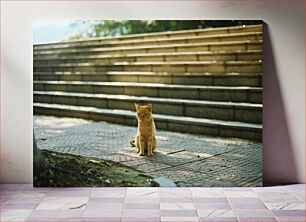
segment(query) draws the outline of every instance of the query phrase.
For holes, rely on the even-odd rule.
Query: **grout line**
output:
[[[222,189],[224,194],[227,201],[228,201],[229,205],[235,216],[238,222],[240,222],[240,220],[237,215],[232,205],[229,200],[227,195],[226,194],[226,193],[222,187]]]
[[[194,187],[190,187],[192,188],[189,188],[191,193],[194,206],[195,207],[198,219],[198,221],[200,221],[200,217],[199,210],[195,202],[193,190],[191,189]]]
[[[303,198],[298,195],[293,191],[292,191],[288,188],[286,189],[288,189],[290,194],[294,195],[296,198],[300,200],[305,204],[305,199],[303,196]],[[304,196],[305,194],[305,189],[304,191]]]
[[[95,187],[91,187],[91,190],[88,197],[87,204],[86,204],[82,215],[81,220],[84,221],[84,215],[86,210],[88,206],[89,201],[92,195],[94,188]]]
[[[128,187],[125,188],[124,199],[122,209],[120,218],[120,222],[122,222],[123,214],[125,209],[126,197]]]
[[[158,199],[159,211],[159,215],[160,221],[162,221],[161,208],[160,194],[160,187],[157,187]]]
[[[272,213],[272,210],[270,210],[264,201],[260,196],[261,195],[257,195],[259,194],[252,189],[255,194],[256,192],[256,194],[258,198],[264,205],[273,217],[276,221],[279,221],[277,217]]]

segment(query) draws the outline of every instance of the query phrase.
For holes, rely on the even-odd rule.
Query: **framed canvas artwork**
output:
[[[112,187],[146,187],[150,186],[175,187],[262,186],[262,160],[263,151],[262,140],[262,85],[263,23],[258,20],[95,20],[93,21],[37,21],[34,25],[33,62],[34,156],[34,187],[73,187],[89,186]]]

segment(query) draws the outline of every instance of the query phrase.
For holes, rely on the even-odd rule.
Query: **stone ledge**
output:
[[[247,40],[243,41],[232,41],[224,42],[202,43],[195,43],[175,44],[155,45],[139,46],[121,47],[97,48],[89,49],[91,48],[81,49],[75,49],[59,50],[43,51],[39,52],[35,51],[33,53],[34,56],[39,55],[66,54],[65,53],[73,54],[82,53],[99,53],[97,54],[104,53],[115,52],[123,54],[128,54],[127,50],[128,51],[134,51],[134,53],[146,53],[167,52],[171,52],[194,51],[223,51],[227,48],[231,48],[231,51],[235,51],[239,50],[241,51],[246,50],[244,51],[251,50],[262,50],[262,46],[263,40],[254,40],[252,41]],[[201,50],[197,49],[201,48]]]
[[[242,33],[236,33],[220,34],[214,35],[192,36],[187,37],[189,38],[183,37],[174,37],[150,39],[142,39],[122,41],[110,40],[106,42],[102,43],[101,42],[93,44],[84,44],[76,46],[71,45],[67,45],[62,47],[57,47],[51,46],[43,48],[34,48],[35,51],[54,50],[60,49],[75,48],[75,49],[82,48],[94,48],[92,47],[98,48],[118,46],[129,46],[152,45],[175,44],[182,44],[204,42],[209,42],[213,43],[214,42],[233,41],[240,40],[238,41],[247,40],[262,40],[262,32],[246,32]]]
[[[262,74],[258,73],[225,73],[227,74],[215,73],[172,73],[130,72],[118,72],[110,73],[112,72],[94,74],[90,73],[85,74],[83,73],[66,73],[34,73],[33,80],[52,81],[83,81],[106,82],[125,82],[148,83],[175,84],[193,85],[230,86],[239,86],[260,87],[262,84]]]
[[[122,95],[100,94],[73,93],[61,92],[52,92],[34,91],[34,102],[43,103],[49,103],[69,105],[80,106],[88,106],[100,108],[134,110],[134,103],[154,103],[154,113],[167,114],[165,115],[187,116],[199,118],[207,118],[225,120],[238,121],[254,123],[262,123],[262,104],[239,103],[193,100],[192,100],[161,98],[151,97],[142,97]]]
[[[132,39],[137,39],[158,38],[162,37],[167,38],[174,36],[183,36],[185,37],[207,35],[205,34],[215,33],[222,34],[246,32],[262,32],[263,26],[261,25],[250,25],[246,26],[235,26],[229,27],[211,28],[201,29],[185,30],[166,32],[146,33],[142,34],[124,35],[126,36],[112,37],[94,38],[87,40],[75,40],[58,43],[51,43],[34,45],[34,49],[50,47],[50,45],[62,46],[85,45],[96,43],[100,43],[100,44],[104,42],[116,40],[121,41]]]
[[[257,141],[261,141],[262,125],[231,121],[227,121],[198,118],[174,116],[168,115],[154,114],[154,118],[157,127],[166,130],[197,134],[202,134],[216,136],[224,136],[229,135],[232,137],[243,138]],[[96,121],[106,121],[126,125],[135,125],[136,123],[135,112],[131,111],[121,110],[104,109],[91,107],[85,107],[51,104],[34,103],[34,115],[46,115],[63,116],[76,117],[95,120]]]
[[[155,97],[169,98],[186,99],[201,100],[222,101],[241,102],[256,103],[261,103],[262,99],[262,88],[258,87],[247,87],[241,86],[237,87],[223,86],[210,86],[188,85],[161,84],[124,82],[95,82],[73,81],[34,81],[34,91],[56,91],[73,92],[84,93],[107,94],[113,94]]]

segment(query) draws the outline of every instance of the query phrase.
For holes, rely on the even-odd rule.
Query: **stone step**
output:
[[[131,96],[123,95],[101,94],[73,93],[50,91],[52,92],[34,91],[34,102],[42,103],[59,104],[78,106],[87,106],[100,108],[128,110],[135,111],[135,103],[147,104],[152,103],[154,107],[153,112],[157,114],[161,114],[179,116],[186,116],[200,118],[204,118],[224,120],[237,121],[253,123],[262,123],[262,104],[239,103],[227,102],[206,101],[179,99],[174,99],[164,98]]]
[[[201,85],[224,86],[241,86],[260,87],[262,84],[262,73],[224,73],[226,74],[218,73],[170,73],[148,72],[109,72],[94,74],[96,73],[84,73],[76,72],[78,73],[66,72],[57,72],[53,73],[47,72],[45,73],[34,73],[34,80],[55,81],[86,81],[109,82],[125,82],[148,83],[178,84],[193,85]]]
[[[257,32],[263,32],[263,25],[248,25],[246,26],[238,26],[215,28],[198,29],[190,30],[173,31],[139,34],[128,35],[113,37],[93,38],[85,40],[75,40],[57,43],[39,44],[34,46],[34,49],[44,49],[52,47],[57,48],[67,47],[86,46],[98,44],[103,44],[116,41],[119,42],[135,40],[167,38],[189,37],[215,35],[236,33]]]
[[[246,73],[255,73],[253,72],[262,73],[262,61],[228,61],[224,62],[206,61],[185,61],[183,62],[135,62],[131,63],[127,62],[117,62],[110,64],[79,63],[52,64],[40,65],[34,63],[34,72],[40,72],[38,71],[47,72],[65,71],[84,72],[94,72],[117,71],[137,71],[160,72],[176,72],[180,73],[195,72],[227,73],[229,72]]]
[[[128,55],[126,54],[145,53],[153,53],[176,52],[196,52],[219,51],[240,51],[259,50],[263,50],[262,40],[251,41],[247,40],[245,41],[219,42],[213,43],[196,43],[178,44],[156,45],[135,46],[127,47],[116,47],[94,48],[70,49],[71,48],[64,49],[50,50],[46,50],[40,51],[34,50],[33,54],[35,59],[40,58],[57,58],[61,57],[81,55],[83,56],[87,55],[119,54]]]
[[[224,51],[202,52],[183,52],[149,53],[143,53],[123,55],[118,54],[112,55],[89,55],[65,56],[58,58],[34,58],[34,64],[37,65],[52,64],[75,63],[91,63],[98,64],[103,63],[126,62],[156,62],[189,61],[252,61],[257,61],[262,60],[262,50],[251,50],[249,51],[236,51],[228,52]]]
[[[110,94],[140,96],[144,96],[164,98],[175,98],[199,100],[203,100],[237,102],[258,103],[262,103],[262,88],[258,87],[248,87],[212,86],[190,85],[183,85],[148,83],[118,82],[107,82],[73,81],[34,81],[34,91],[50,91],[73,92],[83,93],[102,94]]]
[[[177,116],[158,114],[154,114],[154,120],[156,124],[157,130],[167,130],[187,133],[217,136],[224,137],[234,137],[247,139],[261,141],[262,124],[255,124],[233,121],[226,121],[209,119]],[[82,118],[98,121],[105,121],[119,124],[136,126],[135,112],[127,110],[118,110],[97,108],[93,107],[52,104],[34,103],[34,115],[45,115],[62,116]]]
[[[121,41],[116,40],[112,41],[111,40],[103,43],[97,43],[93,44],[93,43],[85,45],[68,45],[64,46],[62,45],[50,45],[49,47],[41,48],[34,47],[34,51],[54,50],[72,48],[76,49],[85,48],[94,48],[117,47],[126,47],[150,45],[155,45],[176,44],[199,43],[205,43],[203,42],[211,43],[215,42],[238,41],[251,40],[249,41],[256,40],[262,40],[262,32],[247,32],[245,33],[221,34],[213,35],[199,36],[181,37],[164,38],[148,39]]]

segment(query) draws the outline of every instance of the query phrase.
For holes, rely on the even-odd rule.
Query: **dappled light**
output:
[[[67,128],[85,125],[86,124],[88,124],[88,121],[83,119],[77,118],[69,118],[69,121],[66,121],[68,120],[64,118],[60,118],[49,116],[34,116],[34,125],[38,125],[42,127],[58,128]],[[51,132],[56,133],[61,133],[64,131],[60,130],[54,130]]]

